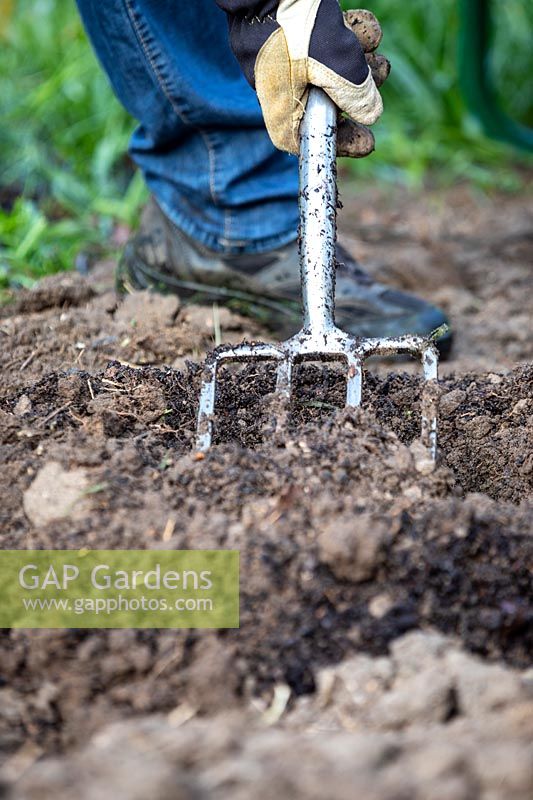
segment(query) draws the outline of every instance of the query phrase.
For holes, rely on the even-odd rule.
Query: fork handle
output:
[[[336,166],[337,134],[337,108],[325,91],[311,86],[305,113],[300,131],[299,179],[300,183],[299,205],[300,209],[300,263],[304,325],[304,330],[316,332],[331,330],[335,327],[334,311],[335,305],[335,262],[337,195]]]

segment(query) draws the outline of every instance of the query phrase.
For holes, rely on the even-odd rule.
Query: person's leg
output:
[[[298,160],[276,150],[267,135],[257,98],[246,82],[230,49],[225,16],[212,0],[77,0],[89,36],[121,102],[140,123],[133,137],[130,149],[157,201],[147,207],[138,233],[127,244],[117,272],[117,287],[127,290],[154,289],[205,302],[219,301],[246,313],[251,313],[281,333],[294,332],[300,325],[299,253],[296,239],[298,224]],[[384,287],[367,276],[348,253],[337,247],[337,319],[343,328],[355,335],[377,336],[428,333],[446,320],[442,312],[419,298]]]
[[[175,225],[198,242],[219,252],[266,252],[296,239],[298,220],[298,176],[296,159],[275,149],[266,132],[256,95],[246,82],[229,46],[226,17],[212,0],[77,0],[86,30],[120,101],[140,123],[131,140],[130,151],[163,211]]]

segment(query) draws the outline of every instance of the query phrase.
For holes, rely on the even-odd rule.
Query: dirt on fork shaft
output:
[[[524,304],[531,260],[531,207],[499,197],[493,206],[458,190],[444,207],[430,196],[402,203],[401,221],[390,198],[353,209],[360,226],[346,231],[374,273],[438,298],[452,312],[458,337],[455,359],[443,370],[439,466],[433,473],[418,443],[420,377],[406,363],[378,365],[367,375],[366,404],[358,413],[341,410],[344,383],[335,368],[300,367],[291,426],[285,443],[265,438],[273,376],[267,367],[251,367],[222,374],[216,446],[201,459],[191,452],[203,351],[213,343],[213,310],[141,293],[116,299],[105,265],[87,281],[71,274],[48,279],[4,308],[1,320],[0,454],[5,471],[0,508],[1,548],[239,549],[241,556],[241,628],[233,631],[0,631],[0,781],[6,796],[21,798],[119,797],[196,798],[420,798],[525,800],[533,795],[533,552],[531,488],[533,469],[533,368],[528,362]],[[226,341],[265,337],[254,324],[221,308],[216,316]],[[79,487],[80,503],[57,501]]]

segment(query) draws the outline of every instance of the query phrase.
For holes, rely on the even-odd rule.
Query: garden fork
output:
[[[346,406],[359,407],[362,399],[363,368],[364,360],[374,355],[387,356],[401,354],[417,356],[421,361],[426,382],[422,394],[422,440],[432,460],[436,460],[437,442],[437,404],[435,387],[438,376],[438,350],[430,339],[408,334],[397,338],[370,338],[352,337],[335,325],[335,269],[337,188],[336,170],[337,108],[321,89],[311,88],[301,129],[300,154],[300,209],[301,225],[300,261],[303,309],[303,327],[300,332],[281,344],[245,343],[235,346],[220,346],[205,361],[198,417],[196,446],[199,451],[206,451],[212,443],[218,369],[222,363],[265,360],[277,362],[277,380],[275,392],[280,402],[281,412],[278,418],[278,429],[285,423],[289,407],[295,363],[306,361],[342,361],[346,366]]]

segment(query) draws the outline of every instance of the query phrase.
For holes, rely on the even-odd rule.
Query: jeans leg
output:
[[[120,101],[139,123],[131,139],[130,152],[163,210],[180,229],[214,250],[229,252],[261,252],[295,239],[298,221],[298,179],[296,158],[277,151],[268,137],[256,95],[246,82],[229,47],[226,18],[213,0],[77,0],[86,30]]]

